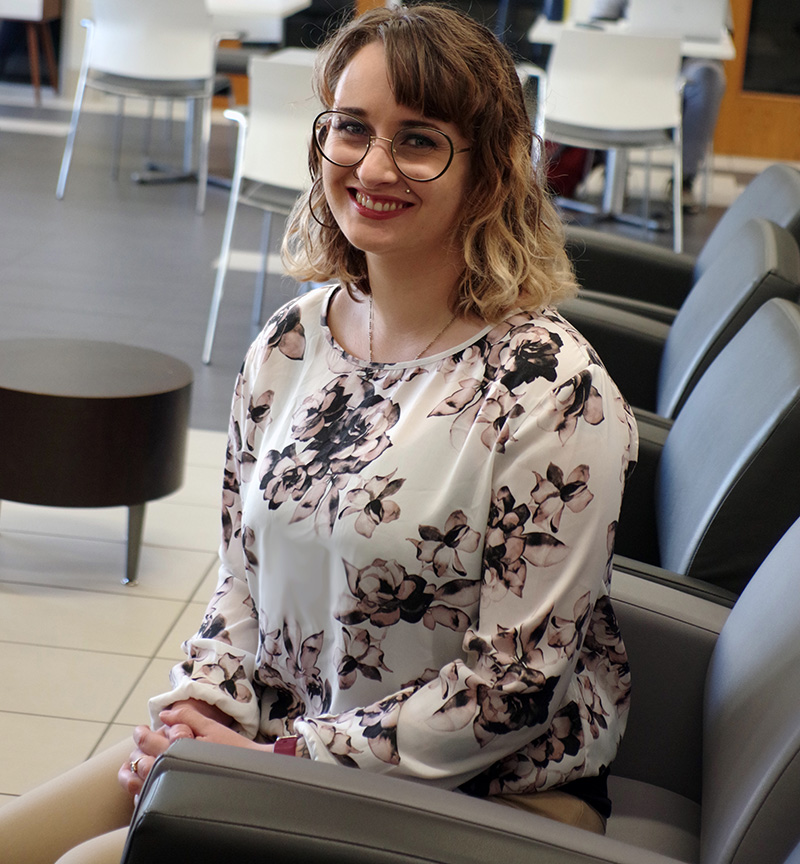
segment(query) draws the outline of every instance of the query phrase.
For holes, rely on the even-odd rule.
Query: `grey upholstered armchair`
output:
[[[157,762],[142,793],[122,864],[155,864],[268,861],[272,864],[400,864],[406,862],[537,864],[671,864],[784,864],[800,840],[800,710],[800,647],[796,623],[800,615],[797,562],[800,555],[800,521],[789,530],[746,587],[733,610],[670,588],[615,574],[615,606],[628,648],[634,687],[629,726],[609,782],[614,806],[606,838],[478,799],[400,779],[365,774],[354,769],[181,740]]]

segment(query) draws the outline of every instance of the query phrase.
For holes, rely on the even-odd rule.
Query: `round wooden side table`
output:
[[[175,491],[182,484],[193,371],[184,362],[157,351],[114,343],[54,338],[0,340],[0,500],[57,507],[128,507],[128,538],[126,572],[123,582],[130,585],[136,582],[146,503]]]

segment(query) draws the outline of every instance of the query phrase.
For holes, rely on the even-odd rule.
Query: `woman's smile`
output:
[[[413,206],[412,202],[403,201],[396,198],[381,196],[372,196],[360,190],[350,189],[350,194],[359,212],[367,218],[390,218],[400,215],[406,210]]]

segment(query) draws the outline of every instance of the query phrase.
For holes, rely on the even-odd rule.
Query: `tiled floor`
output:
[[[148,505],[138,586],[122,586],[120,579],[124,569],[126,517],[125,508],[86,510],[44,508],[4,502],[0,508],[0,631],[4,658],[0,704],[0,804],[82,760],[104,746],[128,736],[134,724],[147,721],[147,697],[166,688],[168,670],[180,657],[180,643],[195,630],[215,583],[219,517],[218,501],[225,442],[224,433],[192,430],[189,439],[186,482],[177,493]]]
[[[146,697],[165,688],[167,670],[180,656],[180,642],[194,631],[215,581],[219,524],[218,503],[227,412],[233,380],[250,337],[249,314],[253,250],[257,248],[260,220],[254,212],[243,211],[233,240],[237,251],[222,310],[213,365],[205,368],[199,358],[227,201],[225,189],[210,188],[206,215],[195,216],[193,186],[136,186],[126,176],[141,165],[138,147],[141,120],[129,121],[120,182],[109,179],[112,121],[104,111],[88,112],[81,124],[66,199],[57,203],[54,194],[68,116],[68,102],[44,93],[44,107],[34,110],[28,88],[0,87],[0,338],[53,335],[115,340],[173,353],[194,367],[195,381],[186,483],[178,493],[148,506],[138,587],[121,586],[125,552],[126,511],[48,509],[3,502],[0,506],[0,643],[4,659],[0,691],[0,804],[74,764],[106,745],[129,735],[132,725],[146,720]],[[686,220],[686,250],[697,251],[722,211],[763,163],[717,158],[709,211]],[[218,123],[213,130],[211,173],[231,176],[231,129]],[[293,294],[293,284],[276,276],[269,281],[265,308],[268,312]],[[670,245],[669,234],[650,236],[654,242]],[[604,230],[638,231],[605,224]]]

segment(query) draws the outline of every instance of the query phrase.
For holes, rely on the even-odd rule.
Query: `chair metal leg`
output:
[[[56,195],[58,200],[63,199],[72,156],[80,113],[88,76],[88,63],[90,54],[93,29],[93,22],[87,19],[80,23],[87,29],[87,33],[71,119],[69,131],[67,137],[58,180]]]
[[[603,201],[602,206],[604,214],[615,214],[623,211],[627,173],[627,152],[620,149],[612,149],[606,152],[606,167],[607,177],[603,193]]]
[[[31,78],[35,94],[35,103],[38,108],[41,104],[41,93],[40,64],[38,35],[36,25],[32,20],[26,23],[27,46]]]
[[[682,131],[679,125],[674,131],[673,138],[674,145],[673,176],[673,248],[676,253],[681,253],[683,249],[683,215],[682,196],[683,176],[682,143]]]
[[[709,143],[705,153],[701,168],[702,177],[701,184],[701,206],[704,211],[708,209],[710,193],[710,188],[713,175],[713,138]]]
[[[123,585],[136,585],[145,514],[145,503],[128,507],[128,535],[126,569],[125,577],[121,580]]]
[[[229,260],[235,216],[243,178],[244,155],[247,131],[245,117],[241,115],[235,118],[239,126],[237,141],[235,164],[222,243],[202,354],[202,362],[206,365],[210,364],[214,338]]]
[[[263,297],[266,286],[267,266],[269,250],[269,243],[271,234],[272,214],[271,210],[265,210],[262,225],[262,233],[260,250],[261,260],[254,287],[253,306],[251,320],[251,327],[254,339],[260,329],[263,304]]]
[[[196,211],[199,215],[204,212],[208,182],[208,166],[211,130],[212,99],[213,95],[210,89],[208,93],[202,100],[200,144],[198,158],[198,185]]]
[[[152,132],[153,123],[155,115],[155,109],[156,99],[148,99],[148,114],[145,123],[143,139],[143,154],[145,161],[149,160],[151,154]]]
[[[40,22],[39,27],[41,42],[45,56],[45,60],[48,70],[51,86],[57,95],[59,88],[58,65],[56,60],[53,42],[49,24],[48,22]]]
[[[119,178],[119,171],[120,167],[124,119],[125,99],[123,96],[117,96],[117,114],[115,124],[115,128],[114,145],[112,157],[112,180],[116,182]]]
[[[652,159],[652,155],[651,150],[647,149],[644,156],[645,163],[644,176],[644,190],[642,200],[642,217],[645,221],[649,220],[650,206],[651,179]]]
[[[194,173],[194,153],[195,131],[197,121],[196,102],[192,97],[185,101],[186,106],[183,147],[183,156],[182,169],[185,174],[189,175]]]

